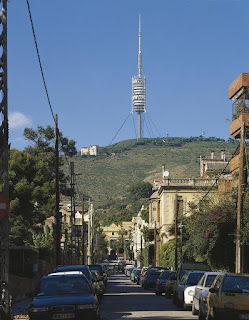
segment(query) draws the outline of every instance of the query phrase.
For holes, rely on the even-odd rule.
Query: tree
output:
[[[26,128],[24,131],[24,136],[33,145],[28,147],[23,152],[15,149],[10,150],[9,170],[10,190],[10,220],[11,226],[10,245],[33,245],[39,242],[37,239],[43,239],[44,234],[43,224],[45,219],[55,213],[55,165],[54,142],[54,129],[48,125],[45,129],[39,125],[37,130]],[[60,132],[59,136],[60,140],[60,153],[64,152],[69,156],[76,153],[75,142],[66,138]],[[68,194],[69,190],[67,186],[68,179],[60,168],[59,172],[60,186],[60,190],[62,194]],[[60,156],[60,167],[64,164]],[[47,249],[51,254],[51,248],[47,248]]]
[[[220,270],[234,271],[235,243],[235,235],[236,225],[235,220],[236,210],[236,206],[233,200],[227,198],[220,200],[218,204],[213,204],[210,202],[203,203],[200,211],[194,209],[191,216],[183,219],[182,223],[184,227],[183,230],[183,254],[184,260],[193,260],[207,262],[213,269]]]
[[[134,199],[137,200],[144,198],[148,198],[151,196],[152,192],[152,185],[148,182],[138,182],[130,187],[129,192],[129,196]]]

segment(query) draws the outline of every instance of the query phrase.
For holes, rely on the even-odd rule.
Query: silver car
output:
[[[193,294],[192,313],[194,315],[198,315],[196,314],[200,313],[201,307],[202,309],[201,313],[206,315],[206,298],[207,296],[206,291],[208,292],[215,278],[218,274],[218,272],[206,272],[202,277],[195,288],[194,295]]]

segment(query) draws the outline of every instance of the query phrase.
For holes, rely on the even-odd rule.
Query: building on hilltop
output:
[[[97,156],[99,153],[99,146],[97,145],[91,145],[93,146],[86,147],[82,147],[81,150],[81,155],[90,155]]]

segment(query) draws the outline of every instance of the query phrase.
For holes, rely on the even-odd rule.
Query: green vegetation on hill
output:
[[[105,147],[100,148],[100,155],[96,156],[80,156],[79,154],[73,158],[75,165],[75,174],[82,174],[76,178],[79,192],[89,196],[93,202],[95,207],[101,207],[106,203],[119,198],[123,198],[131,186],[141,181],[146,181],[152,183],[154,178],[162,178],[162,165],[166,163],[166,168],[170,173],[170,178],[198,178],[200,174],[199,157],[204,156],[209,157],[212,150],[216,158],[220,158],[221,150],[225,150],[227,159],[230,159],[231,153],[235,151],[238,142],[231,139],[226,143],[225,140],[213,137],[207,138],[198,137],[182,138],[172,138],[163,139],[154,139],[128,140],[124,141]],[[64,170],[69,170],[67,165]]]

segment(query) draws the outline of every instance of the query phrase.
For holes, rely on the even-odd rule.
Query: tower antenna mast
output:
[[[142,60],[141,45],[141,16],[139,13],[139,45],[138,60],[138,76],[141,77],[142,73]]]
[[[146,112],[145,106],[146,104],[146,78],[142,76],[142,62],[141,41],[141,17],[139,14],[139,40],[138,61],[138,76],[132,78],[132,102],[133,100],[132,112],[137,112],[138,114],[138,122],[137,139],[141,139],[142,125],[141,119],[142,113]]]

